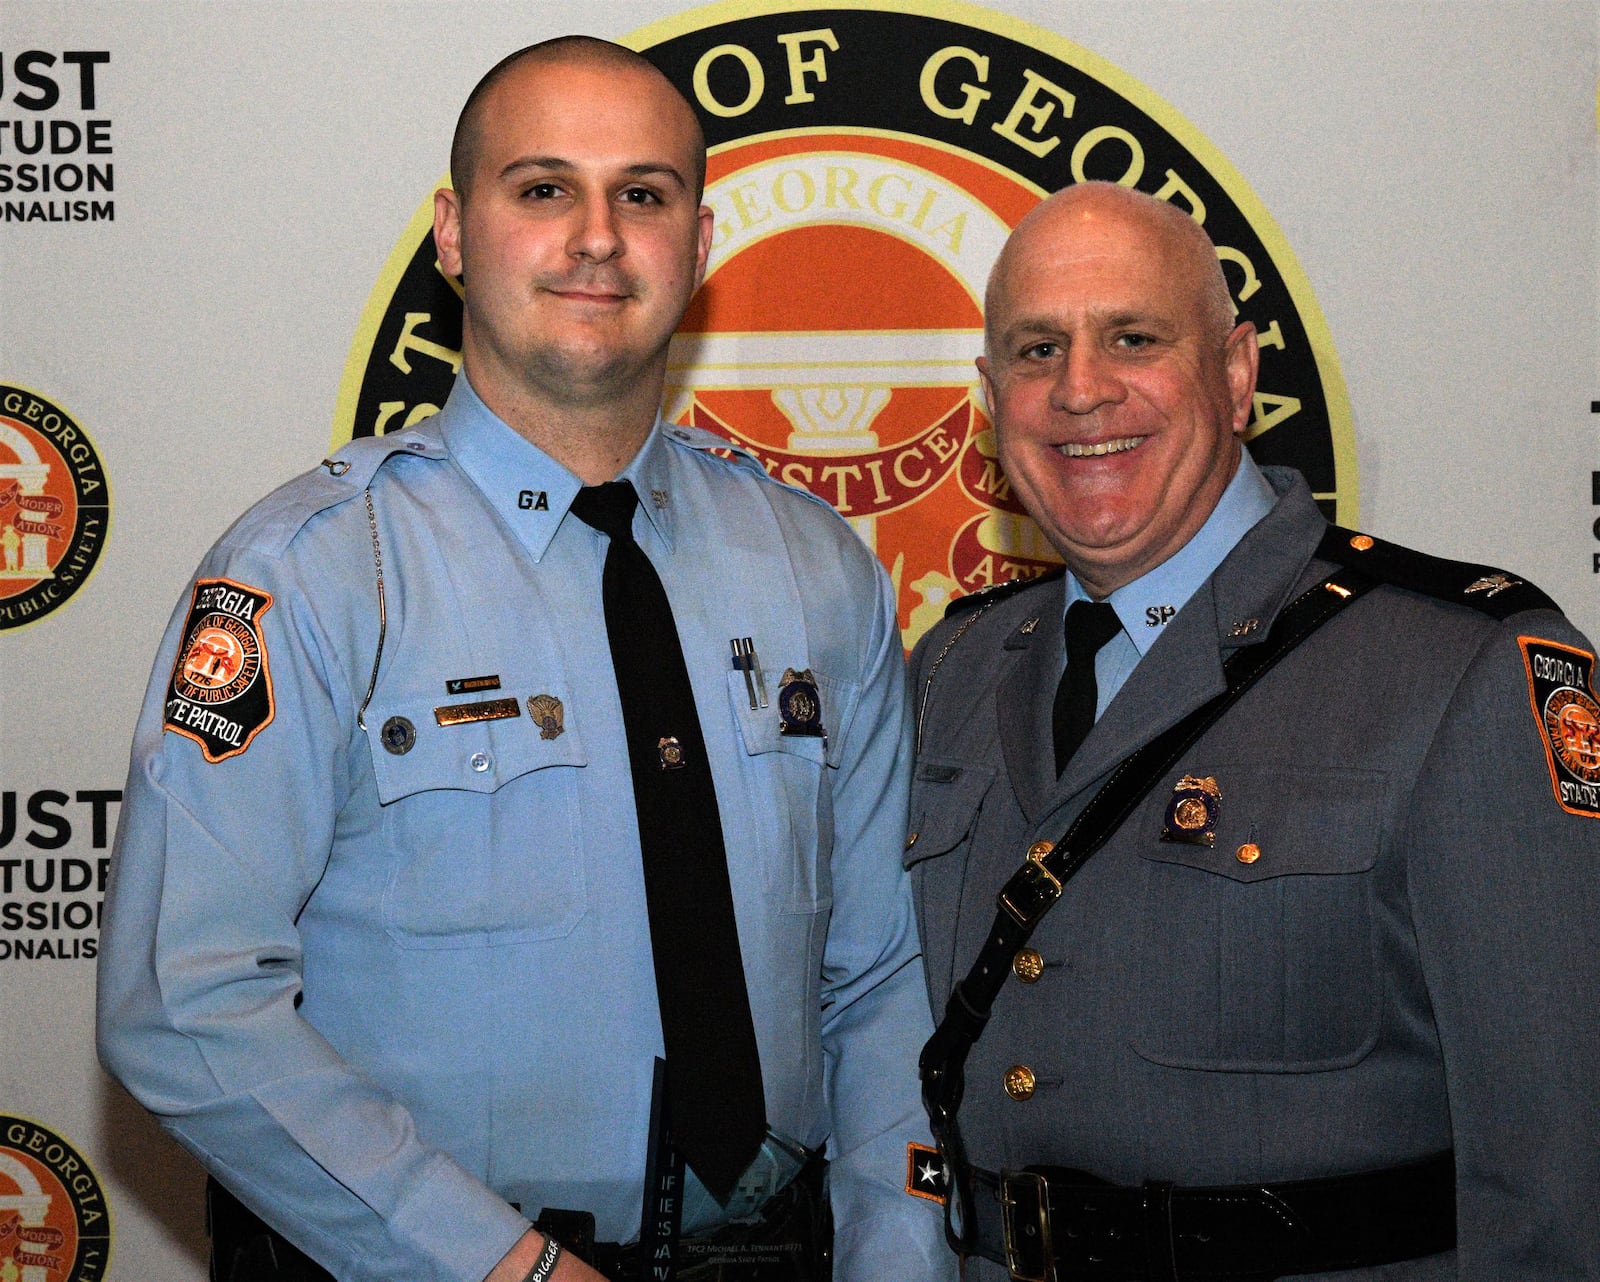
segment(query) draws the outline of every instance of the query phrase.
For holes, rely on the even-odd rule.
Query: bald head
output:
[[[508,55],[488,71],[469,94],[459,115],[452,142],[450,158],[451,182],[463,199],[467,198],[481,153],[486,111],[495,90],[512,70],[575,66],[610,69],[659,81],[677,102],[694,140],[694,178],[696,199],[703,192],[707,154],[703,134],[691,105],[652,62],[633,50],[611,42],[584,35],[568,35],[533,44]]]
[[[1082,182],[1058,191],[1030,211],[1012,232],[990,274],[985,295],[985,347],[990,353],[1020,276],[1035,270],[1063,245],[1125,229],[1143,230],[1152,254],[1158,254],[1171,279],[1173,290],[1187,294],[1197,309],[1208,337],[1222,345],[1234,326],[1234,308],[1213,242],[1197,222],[1176,206],[1133,189],[1108,182]]]
[[[1003,468],[1018,498],[1086,590],[1101,597],[1147,573],[1184,546],[1203,525],[1236,471],[1252,412],[1259,346],[1251,323],[1233,324],[1231,303],[1212,243],[1188,215],[1159,200],[1112,184],[1084,182],[1041,202],[1014,230],[990,278],[985,309],[985,356],[978,361]]]

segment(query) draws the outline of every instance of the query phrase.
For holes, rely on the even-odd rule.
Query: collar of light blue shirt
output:
[[[577,476],[500,419],[483,402],[464,373],[458,377],[437,421],[441,435],[454,460],[506,521],[535,562],[541,560],[583,482]],[[633,482],[645,516],[669,548],[672,544],[669,447],[658,424],[620,476]]]
[[[1108,599],[1140,658],[1151,648],[1168,623],[1250,529],[1270,512],[1278,496],[1247,451],[1241,451],[1240,463],[1217,504],[1200,530],[1176,553],[1144,575],[1112,592]],[[1070,571],[1067,575],[1066,606],[1090,597]]]

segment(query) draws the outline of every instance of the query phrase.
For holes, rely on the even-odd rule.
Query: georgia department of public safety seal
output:
[[[49,398],[22,386],[0,383],[0,631],[35,623],[65,603],[90,577],[109,533],[110,485],[93,442],[72,416]]]
[[[106,1276],[111,1248],[111,1216],[98,1178],[82,1155],[60,1134],[28,1119],[0,1114],[0,1278],[10,1282],[98,1282]]]
[[[878,554],[893,577],[907,646],[940,617],[950,597],[1045,570],[1059,559],[1024,512],[1001,470],[972,361],[981,349],[981,298],[987,274],[1009,230],[1044,194],[1085,178],[1117,181],[1174,202],[1200,220],[1214,239],[1241,316],[1260,331],[1261,375],[1247,441],[1257,461],[1298,467],[1330,518],[1355,521],[1355,464],[1349,410],[1332,343],[1314,298],[1283,236],[1239,174],[1173,107],[1111,64],[1057,35],[997,12],[964,4],[837,3],[760,12],[737,0],[686,12],[624,38],[658,64],[697,107],[710,148],[706,202],[717,214],[709,274],[671,346],[665,412],[670,420],[708,428],[751,450],[779,479],[807,488],[836,506]],[[431,237],[431,195],[402,234],[372,294],[346,365],[333,443],[398,429],[438,410],[460,365],[460,285],[440,273]]]

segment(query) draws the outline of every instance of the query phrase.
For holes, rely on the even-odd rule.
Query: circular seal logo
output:
[[[258,675],[261,666],[259,642],[252,628],[230,614],[215,612],[203,616],[190,631],[183,659],[174,683],[177,692],[185,698],[201,703],[226,702],[237,698],[247,691]]]
[[[1043,195],[1080,180],[1118,181],[1179,205],[1211,233],[1239,313],[1258,328],[1262,368],[1247,443],[1258,462],[1291,464],[1304,474],[1328,517],[1356,521],[1354,448],[1348,404],[1327,326],[1286,241],[1241,176],[1176,110],[1118,68],[1053,33],[989,10],[956,3],[909,4],[864,0],[756,14],[739,0],[689,11],[628,38],[696,104],[710,144],[706,201],[717,217],[709,274],[672,343],[665,416],[710,429],[753,452],[774,476],[823,496],[850,521],[892,574],[907,645],[938,620],[950,598],[1007,579],[1041,574],[1058,560],[1003,476],[973,363],[982,346],[981,299],[989,270],[1009,231]],[[460,284],[441,275],[431,238],[431,197],[407,226],[371,296],[346,366],[333,442],[399,429],[437,411],[461,362]]]
[[[109,1209],[97,1177],[83,1156],[60,1135],[28,1119],[0,1115],[0,1279],[4,1282],[97,1282],[106,1276],[111,1246],[111,1223]]]
[[[1554,691],[1546,700],[1543,715],[1550,743],[1561,762],[1573,775],[1589,783],[1600,782],[1600,704],[1584,692],[1570,687],[1563,687]]]
[[[66,602],[89,578],[104,545],[109,527],[110,505],[109,483],[95,447],[82,427],[62,408],[41,395],[23,387],[0,383],[0,631],[34,623]]]

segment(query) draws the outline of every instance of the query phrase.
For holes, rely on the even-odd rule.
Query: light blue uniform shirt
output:
[[[1105,644],[1096,656],[1097,718],[1103,713],[1140,660],[1158,640],[1166,625],[1244,536],[1276,503],[1276,493],[1246,449],[1241,451],[1240,464],[1204,525],[1182,548],[1146,574],[1112,592],[1107,599],[1115,611],[1123,630]],[[1066,605],[1091,598],[1070,570],[1066,576]]]
[[[441,414],[399,434],[356,442],[258,504],[221,539],[198,572],[272,597],[256,616],[273,716],[243,751],[208,762],[193,737],[162,731],[174,659],[189,640],[187,596],[166,633],[136,736],[116,847],[99,974],[101,1054],[110,1069],[239,1197],[345,1282],[478,1282],[513,1243],[543,1206],[593,1210],[600,1239],[629,1241],[639,1228],[653,1060],[662,1050],[633,798],[600,591],[607,539],[566,512],[580,481],[494,417],[462,377]],[[633,529],[671,599],[714,775],[772,1128],[831,1154],[839,1279],[953,1278],[936,1205],[904,1192],[908,1141],[927,1142],[915,1064],[931,1025],[906,878],[900,864],[910,757],[901,642],[888,580],[868,550],[827,506],[771,480],[753,461],[718,458],[706,433],[659,426],[625,471],[642,498]],[[819,688],[827,739],[780,734],[777,693],[785,668],[810,669]],[[497,697],[515,701],[516,716],[443,725],[435,710]],[[768,703],[753,709],[729,640],[753,637]],[[541,694],[559,702],[561,730],[536,724],[527,705]],[[382,650],[374,539],[382,549]]]

